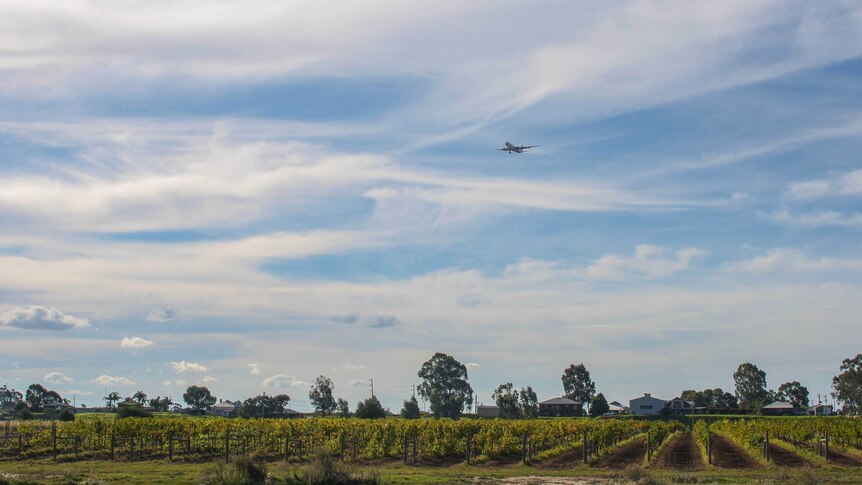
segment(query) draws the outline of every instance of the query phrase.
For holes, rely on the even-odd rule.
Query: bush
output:
[[[266,464],[254,457],[246,456],[236,458],[230,464],[219,463],[209,468],[204,472],[203,481],[204,485],[247,485],[262,484],[266,482],[267,476]]]
[[[144,418],[153,416],[151,412],[145,410],[141,407],[136,405],[129,405],[125,406],[122,406],[117,413],[117,418],[122,418],[137,417]]]
[[[20,420],[29,420],[34,419],[34,415],[30,409],[25,407],[21,409],[18,416]]]
[[[75,420],[75,413],[68,409],[65,409],[59,413],[57,417],[59,421],[69,422]]]
[[[304,470],[303,476],[300,483],[306,483],[310,485],[323,485],[327,484],[340,485],[375,485],[381,483],[378,474],[374,472],[368,473],[361,473],[353,472],[350,468],[336,460],[324,449],[318,449],[313,456],[311,462]]]

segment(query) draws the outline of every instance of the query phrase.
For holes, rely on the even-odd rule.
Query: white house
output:
[[[632,415],[660,415],[666,406],[666,402],[665,400],[652,397],[650,393],[645,393],[644,396],[630,400],[629,409],[629,413]]]
[[[807,415],[825,416],[829,416],[833,414],[833,406],[828,404],[824,404],[820,403],[820,404],[813,405],[807,409]]]
[[[480,404],[477,408],[477,416],[487,418],[496,418],[500,417],[500,410],[498,406],[493,405],[485,406]]]
[[[233,417],[236,413],[239,406],[231,401],[225,400],[211,407],[210,414],[217,416],[226,417]]]
[[[607,414],[617,415],[626,414],[628,413],[629,408],[620,403],[616,401],[609,402],[609,410]]]

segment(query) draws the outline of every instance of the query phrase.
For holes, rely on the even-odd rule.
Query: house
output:
[[[500,417],[500,410],[498,406],[489,406],[479,405],[477,408],[477,417],[484,418],[496,418]]]
[[[52,413],[59,413],[65,410],[68,410],[73,413],[76,411],[74,406],[70,404],[62,402],[51,402],[43,405],[45,412]]]
[[[635,415],[661,415],[667,404],[665,400],[652,397],[650,393],[645,393],[644,396],[630,400],[629,409],[630,414]]]
[[[539,416],[548,417],[575,417],[583,415],[583,410],[582,403],[563,397],[557,397],[539,403]]]
[[[609,403],[609,411],[605,414],[614,415],[618,415],[627,414],[630,409],[617,401],[613,401]]]
[[[670,410],[670,414],[679,415],[701,413],[705,408],[696,408],[694,402],[689,400],[685,400],[680,397],[678,397],[667,402],[666,407]]]
[[[168,410],[172,413],[178,414],[183,412],[183,408],[181,405],[177,404],[172,404]]]
[[[287,418],[302,418],[306,416],[303,413],[293,410],[289,408],[285,408],[283,415]]]
[[[216,404],[210,408],[209,413],[215,416],[226,417],[232,417],[236,416],[239,405],[228,400],[222,401],[220,400],[218,404]]]
[[[807,415],[824,416],[829,416],[833,414],[833,406],[831,405],[819,403],[820,404],[813,405],[807,409]]]
[[[802,413],[801,409],[786,401],[775,401],[761,408],[761,414],[765,416],[790,416],[803,414]]]

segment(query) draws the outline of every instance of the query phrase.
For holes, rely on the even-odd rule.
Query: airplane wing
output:
[[[539,147],[539,145],[536,145],[532,146],[522,146],[519,148],[523,149],[526,149],[530,148]]]

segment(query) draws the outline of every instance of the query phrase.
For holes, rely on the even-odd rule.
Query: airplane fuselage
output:
[[[531,146],[516,146],[511,143],[507,141],[503,144],[506,145],[498,150],[502,151],[506,151],[510,153],[524,153],[527,149],[532,148],[539,145]]]

